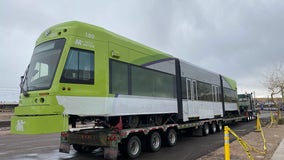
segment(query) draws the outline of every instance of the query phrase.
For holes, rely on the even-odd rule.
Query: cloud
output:
[[[241,90],[254,90],[259,92],[261,96],[266,96],[267,92],[265,87],[261,85],[258,81],[264,78],[264,69],[277,64],[283,64],[284,60],[283,52],[284,48],[283,42],[284,32],[284,2],[275,0],[266,1],[264,0],[255,0],[241,1],[237,0],[219,1],[220,0],[198,1],[152,0],[142,1],[142,0],[84,1],[72,1],[68,0],[58,1],[53,0],[42,2],[30,0],[20,1],[10,0],[0,2],[0,20],[1,24],[0,29],[1,42],[0,55],[0,71],[3,77],[1,81],[0,88],[18,88],[19,76],[24,72],[26,67],[29,62],[35,42],[41,32],[50,26],[66,21],[77,20],[100,26],[119,34],[154,48],[163,51],[207,69],[236,79]]]

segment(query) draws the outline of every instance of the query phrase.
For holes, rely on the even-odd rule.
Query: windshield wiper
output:
[[[21,94],[22,92],[25,97],[29,97],[29,95],[27,91],[27,90],[24,89],[24,86],[26,82],[26,87],[28,90],[28,84],[27,80],[28,82],[27,76],[28,70],[30,65],[29,64],[23,76],[21,76],[21,84],[20,82]]]

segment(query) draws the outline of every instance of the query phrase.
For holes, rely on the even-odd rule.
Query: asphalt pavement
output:
[[[58,150],[60,142],[60,134],[50,134],[46,135],[6,135],[0,136],[0,159],[21,160],[47,159],[74,160],[95,160],[93,159],[99,160],[103,159],[103,155],[101,150],[97,150],[90,154],[78,154],[72,149],[70,154],[60,153]],[[198,137],[190,136],[186,133],[179,134],[178,139],[178,144],[174,147],[162,147],[160,151],[155,153],[143,152],[139,158],[139,160],[160,160],[170,160],[174,159],[185,160],[189,160],[196,159],[213,151],[220,147],[224,144],[224,137],[223,132],[219,132],[205,137]],[[255,120],[250,122],[241,122],[237,124],[230,126],[238,135],[244,135],[254,130],[255,124]],[[121,155],[118,159],[124,159]]]

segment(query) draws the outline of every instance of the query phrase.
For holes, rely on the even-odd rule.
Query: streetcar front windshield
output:
[[[63,49],[65,43],[65,39],[56,39],[58,40],[54,40],[46,42],[45,42],[35,47],[32,57],[31,61],[26,74],[25,79],[24,89],[28,91],[39,90],[49,89],[50,88],[57,68],[59,61],[61,53]]]

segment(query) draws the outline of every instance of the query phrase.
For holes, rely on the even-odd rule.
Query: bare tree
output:
[[[281,118],[280,109],[280,107],[274,99],[275,96],[280,95],[281,95],[282,100],[282,104],[284,104],[284,67],[283,69],[282,65],[278,65],[280,66],[276,66],[275,69],[273,69],[271,73],[266,76],[266,81],[265,83],[267,87],[271,94],[270,94],[272,101],[276,107],[277,105],[278,107],[278,118]]]

